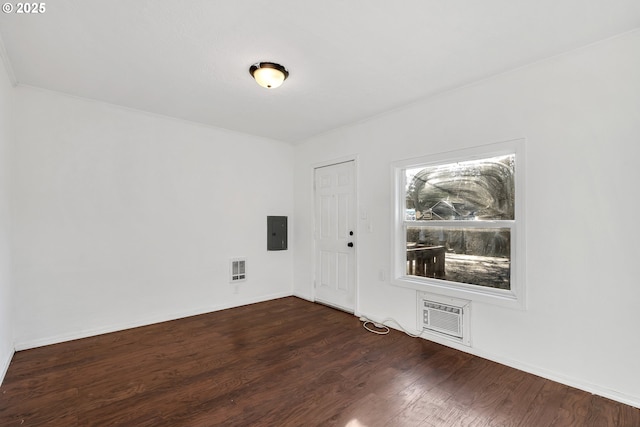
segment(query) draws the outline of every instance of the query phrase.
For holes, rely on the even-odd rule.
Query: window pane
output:
[[[405,220],[514,220],[515,200],[514,174],[515,170],[515,154],[484,159],[451,163],[406,170],[406,189]]]
[[[418,227],[408,227],[406,239],[407,243],[406,256],[407,263],[406,274],[416,276],[427,277],[494,288],[510,289],[510,257],[511,238],[510,229],[506,228],[486,229],[472,228]]]

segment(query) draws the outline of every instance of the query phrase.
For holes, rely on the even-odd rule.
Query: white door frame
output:
[[[359,237],[361,230],[360,226],[359,183],[359,168],[358,155],[351,155],[316,163],[311,165],[310,174],[311,192],[313,202],[310,207],[312,222],[312,226],[311,235],[313,236],[312,269],[312,300],[317,303],[316,296],[316,288],[315,284],[317,268],[317,251],[315,239],[316,222],[315,207],[315,169],[325,167],[352,161],[354,165],[355,195],[354,205],[356,210],[355,215],[354,257],[355,263],[354,282],[354,316],[360,316],[359,303],[360,299],[359,290]]]

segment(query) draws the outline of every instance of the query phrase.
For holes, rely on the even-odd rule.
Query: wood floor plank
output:
[[[182,426],[194,427],[227,426],[422,426],[535,427],[556,426],[640,426],[640,410],[577,390],[422,339],[409,337],[395,330],[384,336],[368,333],[355,316],[327,307],[290,297],[15,353],[0,391],[0,426],[127,426],[143,427]]]
[[[436,387],[428,389],[423,387],[421,383],[416,382],[397,397],[406,403],[401,411],[390,418],[386,421],[385,425],[394,427],[428,425],[433,414],[441,408],[446,406],[446,403],[452,396]]]
[[[522,375],[522,372],[514,369],[508,369],[506,373],[496,383],[502,387],[501,393],[503,397],[502,401],[498,403],[492,411],[492,418],[490,424],[493,427],[516,427],[521,425],[522,419],[522,415],[528,412],[533,404],[534,400],[546,382],[543,378],[532,375]]]

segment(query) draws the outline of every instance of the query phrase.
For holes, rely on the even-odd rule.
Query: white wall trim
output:
[[[314,298],[313,297],[311,294],[307,294],[295,291],[294,291],[292,295],[293,296],[310,302],[314,302]]]
[[[271,300],[291,296],[293,295],[289,292],[283,292],[257,297],[244,299],[240,301],[195,309],[188,311],[155,316],[136,321],[110,325],[98,328],[31,340],[18,341],[15,345],[15,350],[18,351],[80,339],[135,328],[164,322],[218,311]]]
[[[8,355],[8,356],[5,360],[1,361],[0,368],[0,385],[2,385],[10,364],[12,360],[15,351],[11,351]]]
[[[640,396],[635,396],[613,390],[573,377],[568,376],[560,373],[529,364],[471,347],[462,344],[452,340],[432,334],[425,333],[421,335],[422,332],[412,327],[404,331],[397,325],[387,321],[386,325],[391,328],[404,332],[408,332],[416,335],[420,335],[422,339],[430,341],[467,353],[531,374],[603,397],[640,409]],[[375,316],[363,315],[373,321],[382,323],[384,319]]]
[[[640,409],[640,396],[634,396],[609,389],[575,378],[488,352],[469,347],[456,342],[434,336],[427,338],[422,338],[451,348],[496,362],[537,376],[626,404]],[[249,299],[237,304],[225,304],[208,308],[204,308],[153,320],[149,319],[145,321],[111,326],[104,328],[30,341],[26,341],[16,344],[16,351],[24,350],[37,347],[114,332],[197,315],[285,297],[292,296],[313,302],[309,297],[296,294],[281,293],[262,297]],[[12,352],[6,360],[0,366],[0,385],[2,384],[14,353]],[[374,316],[364,315],[369,319],[381,323],[383,319]],[[388,326],[402,332],[397,325],[389,324]],[[408,332],[418,334],[421,332],[410,328]]]
[[[635,407],[640,409],[640,396],[633,396],[613,390],[576,378],[572,377],[536,366],[528,364],[491,353],[474,349],[469,352],[467,347],[468,352],[480,357],[529,373],[556,382],[572,387]],[[466,349],[460,348],[461,352]]]
[[[640,396],[633,396],[613,390],[572,377],[545,369],[485,352],[479,351],[476,355],[519,370],[556,382],[619,402],[640,409]]]

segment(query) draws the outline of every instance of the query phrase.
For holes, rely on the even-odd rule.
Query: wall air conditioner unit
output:
[[[470,301],[453,298],[437,295],[418,292],[418,330],[429,333],[434,333],[444,338],[450,339],[470,346],[469,326],[470,310]]]

